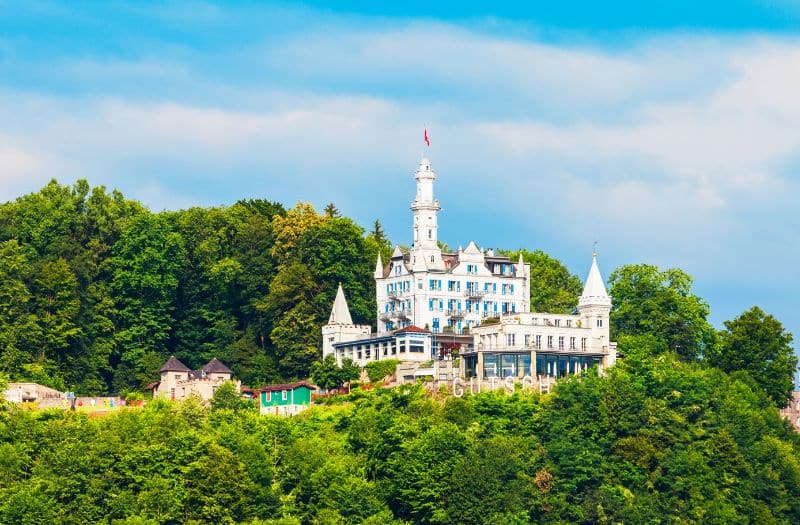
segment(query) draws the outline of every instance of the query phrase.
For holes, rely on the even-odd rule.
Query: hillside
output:
[[[779,416],[765,395],[724,373],[665,357],[626,360],[602,378],[592,374],[561,381],[553,394],[480,394],[461,398],[427,394],[418,386],[355,393],[329,406],[316,406],[297,418],[263,417],[253,410],[209,410],[196,403],[152,402],[141,411],[134,408],[95,421],[67,412],[0,412],[0,523],[135,523],[366,524],[681,523],[797,523],[800,519],[800,439]]]

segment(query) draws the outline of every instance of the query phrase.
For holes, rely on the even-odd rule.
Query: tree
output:
[[[361,369],[352,359],[348,358],[343,358],[342,360],[341,371],[339,377],[340,385],[344,385],[346,383],[357,380],[361,374]]]
[[[531,268],[531,311],[559,313],[571,313],[576,306],[582,290],[581,280],[570,272],[561,262],[540,250],[530,251],[522,249],[515,251],[502,251],[516,263],[521,253],[524,262],[529,263]]]
[[[325,390],[329,390],[339,386],[340,368],[337,364],[334,355],[327,355],[323,360],[314,362],[311,367],[310,376],[314,383],[321,388]]]
[[[378,219],[376,219],[373,224],[373,229],[368,234],[365,241],[375,253],[380,253],[381,257],[384,262],[388,262],[391,256],[392,248],[391,243],[384,231],[382,225]]]
[[[697,359],[714,343],[715,332],[707,320],[710,308],[706,302],[691,292],[692,278],[680,269],[661,270],[654,265],[640,264],[623,266],[614,271],[609,278],[610,294],[614,303],[610,318],[612,338],[626,336],[652,335],[664,343],[668,349],[687,359]]]
[[[250,408],[254,405],[242,398],[241,394],[237,390],[233,382],[227,381],[216,389],[210,402],[212,410],[226,409],[237,410]]]
[[[326,218],[318,214],[311,203],[298,202],[295,207],[287,211],[285,215],[279,214],[274,215],[271,222],[274,239],[274,244],[271,251],[272,255],[278,263],[283,263],[289,258],[296,245],[299,238],[307,229],[323,222]]]
[[[14,239],[0,243],[0,370],[13,375],[12,379],[23,379],[19,376],[24,365],[34,361],[38,347],[37,343],[41,340],[41,332],[32,304],[32,296],[28,283],[31,270],[29,260],[31,254]]]
[[[328,355],[321,361],[317,361],[312,364],[310,376],[316,385],[326,390],[334,388],[338,388],[351,381],[358,379],[361,373],[360,367],[350,358],[344,358],[341,366],[337,365],[334,355]]]
[[[341,217],[341,214],[336,206],[331,201],[324,209],[324,214],[326,218],[334,218]]]
[[[707,355],[707,363],[729,373],[742,370],[747,372],[766,393],[778,407],[784,407],[791,398],[798,360],[791,345],[793,337],[774,316],[765,313],[758,306],[754,306],[736,318],[725,322],[725,329],[719,332],[719,342]]]
[[[122,389],[142,385],[154,376],[168,351],[167,346],[174,321],[173,315],[179,283],[179,275],[185,255],[183,240],[178,234],[172,231],[169,223],[164,216],[142,215],[133,219],[114,248],[112,288],[117,301],[121,325],[116,337],[121,356],[115,379],[115,387]]]

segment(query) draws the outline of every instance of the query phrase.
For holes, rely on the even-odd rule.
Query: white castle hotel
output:
[[[435,174],[427,159],[422,159],[415,175],[417,191],[411,206],[413,213],[413,244],[408,252],[396,247],[388,264],[384,265],[379,254],[375,270],[378,334],[372,334],[370,326],[353,324],[341,285],[338,289],[328,324],[323,327],[323,357],[333,353],[339,363],[347,356],[362,366],[371,361],[390,358],[406,362],[424,363],[439,356],[435,349],[450,338],[461,347],[461,376],[468,378],[560,376],[576,373],[593,366],[608,367],[616,361],[616,344],[609,341],[609,317],[611,303],[594,257],[576,313],[571,315],[530,312],[530,266],[520,258],[516,263],[489,250],[484,252],[472,242],[455,253],[443,253],[438,243],[438,221],[439,203],[434,197]]]

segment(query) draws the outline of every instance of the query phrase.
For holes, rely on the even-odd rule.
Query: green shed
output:
[[[311,391],[316,389],[317,387],[304,381],[287,384],[269,385],[259,389],[260,397],[260,414],[283,415],[294,415],[308,408],[311,402]]]

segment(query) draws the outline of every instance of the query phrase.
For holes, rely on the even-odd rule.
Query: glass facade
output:
[[[537,374],[542,376],[561,377],[571,374],[575,374],[598,365],[602,363],[602,358],[598,356],[570,355],[537,354],[536,361]]]
[[[530,353],[519,353],[506,352],[494,354],[483,353],[483,378],[488,379],[493,377],[500,378],[512,377],[519,378],[526,376],[539,376],[560,377],[579,373],[602,364],[602,357],[598,356],[551,354],[537,354],[535,375],[531,369],[531,358]],[[464,355],[465,378],[477,377],[477,355]]]

